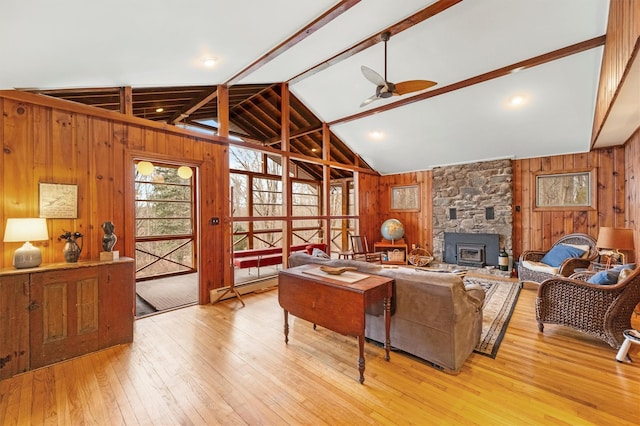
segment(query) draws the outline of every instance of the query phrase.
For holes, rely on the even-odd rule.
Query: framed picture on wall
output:
[[[39,217],[44,218],[69,218],[73,219],[78,217],[77,205],[78,193],[78,186],[73,184],[39,183]]]
[[[420,184],[412,184],[414,185],[394,186],[391,187],[391,198],[390,209],[393,211],[420,211]]]
[[[562,172],[540,172],[535,175],[536,201],[535,206],[535,210],[591,210],[596,208],[595,201],[595,187],[594,182],[595,174],[595,170],[586,170],[566,173]]]

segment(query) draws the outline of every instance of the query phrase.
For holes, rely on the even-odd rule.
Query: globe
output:
[[[404,235],[404,228],[402,224],[399,220],[395,219],[388,219],[383,223],[381,227],[381,231],[382,235],[385,239],[393,241],[401,239]]]

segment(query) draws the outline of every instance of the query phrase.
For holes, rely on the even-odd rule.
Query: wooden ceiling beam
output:
[[[296,33],[270,51],[236,74],[228,80],[225,84],[230,86],[236,83],[289,49],[298,43],[305,39],[361,1],[359,0],[343,0]]]
[[[434,90],[430,90],[417,95],[406,97],[395,102],[348,116],[334,120],[328,123],[330,126],[344,123],[363,118],[385,111],[393,109],[461,89],[477,84],[508,75],[515,72],[530,68],[550,62],[597,47],[604,45],[607,36],[603,35],[525,60],[469,78]]]
[[[382,34],[388,32],[393,36],[427,19],[432,17],[458,3],[463,0],[441,0],[421,10],[409,17],[352,46],[330,58],[306,70],[289,80],[288,83],[292,85],[352,56],[382,41]]]
[[[293,131],[290,134],[290,138],[298,138],[313,133],[322,131],[322,125],[318,126],[311,126]],[[267,140],[265,143],[269,145],[280,142],[280,136]]]
[[[244,128],[248,133],[254,134],[258,132],[264,136],[265,140],[268,138],[274,137],[273,135],[277,133],[275,129],[279,128],[280,123],[271,118],[271,125],[266,124],[263,119],[266,114],[258,108],[252,105],[253,106],[244,105],[242,108],[242,113],[240,114],[234,108],[234,117],[237,115],[243,115],[247,123],[251,123],[251,118],[253,121],[252,129]],[[256,113],[260,113],[261,117],[256,116]]]
[[[185,119],[184,123],[189,125],[207,130],[212,132],[212,134],[217,134],[218,130],[218,127],[205,124],[196,121],[186,120]],[[245,134],[240,133],[231,131],[229,131],[229,136],[239,138],[244,141],[256,144],[262,145],[262,141],[259,140]]]
[[[218,97],[218,87],[213,91],[207,91],[203,92],[199,98],[196,98],[191,102],[184,108],[176,113],[169,119],[169,123],[174,124],[179,122],[185,119],[191,114],[200,108]]]

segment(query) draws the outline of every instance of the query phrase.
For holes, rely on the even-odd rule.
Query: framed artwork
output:
[[[535,210],[591,210],[596,208],[595,203],[595,186],[594,182],[595,174],[595,170],[586,170],[567,173],[549,172],[540,172],[535,175],[535,181],[536,197]]]
[[[390,206],[392,211],[420,211],[420,184],[413,184],[415,185],[395,186],[391,186],[391,201]]]
[[[39,217],[44,218],[78,218],[77,208],[78,190],[78,185],[70,184],[39,183]]]

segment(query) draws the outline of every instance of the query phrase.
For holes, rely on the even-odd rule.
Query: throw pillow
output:
[[[314,248],[312,254],[312,256],[328,259],[330,259],[330,256],[326,254],[323,250],[316,248]]]
[[[584,252],[581,258],[588,258],[590,253],[590,249],[591,249],[589,245],[581,245],[575,244],[561,243],[561,244],[573,247],[584,250]]]
[[[623,281],[634,272],[632,269],[626,268],[620,271],[617,282],[619,283]]]
[[[545,255],[540,261],[552,267],[559,267],[566,259],[571,258],[579,258],[584,254],[584,250],[574,247],[562,244],[557,244],[548,252]]]
[[[629,269],[633,270],[636,268],[636,264],[634,263],[630,263],[626,264],[618,265],[612,268],[612,269],[616,271],[620,271],[624,269]]]
[[[608,269],[610,270],[606,270],[598,272],[589,278],[587,282],[593,284],[606,285],[610,285],[618,283],[618,278],[620,271],[615,271],[612,269]]]

